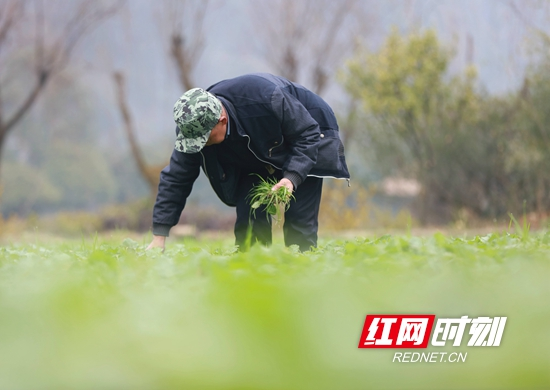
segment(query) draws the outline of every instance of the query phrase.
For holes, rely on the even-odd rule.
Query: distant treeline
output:
[[[418,180],[422,189],[417,202],[421,222],[446,222],[465,212],[480,218],[501,218],[509,213],[534,212],[545,216],[550,210],[550,152],[550,62],[548,37],[544,36],[535,50],[521,87],[505,95],[493,96],[483,90],[472,65],[459,74],[451,74],[449,67],[453,54],[431,30],[404,36],[394,30],[383,45],[375,51],[357,48],[339,74],[339,81],[352,98],[348,107],[338,112],[349,161],[360,161],[361,169],[376,173],[370,178],[399,177]],[[128,148],[122,149],[111,141],[117,137],[100,134],[96,110],[86,92],[68,72],[48,89],[40,107],[40,121],[48,121],[48,126],[42,126],[36,115],[28,115],[11,139],[12,145],[3,156],[1,210],[3,216],[70,209],[93,209],[103,205],[150,196],[150,191],[141,177]],[[158,144],[142,148],[148,157],[169,156],[170,143],[160,153]],[[18,86],[14,85],[6,100],[17,97]],[[352,175],[358,181],[365,176],[357,169]],[[24,66],[23,56],[10,66]],[[203,191],[200,195],[215,198],[212,191]]]
[[[416,179],[423,185],[419,200],[421,221],[450,221],[459,213],[466,212],[477,217],[493,219],[506,216],[509,212],[547,214],[550,210],[550,70],[549,40],[545,35],[534,49],[534,55],[521,88],[504,96],[492,96],[483,91],[476,77],[476,69],[470,66],[462,74],[451,75],[448,68],[453,53],[441,44],[435,32],[431,30],[403,37],[395,30],[377,52],[360,51],[348,62],[341,79],[349,92],[361,103],[360,114],[347,124],[354,131],[348,132],[356,141],[346,143],[360,146],[370,165],[374,165],[383,175],[397,175]]]

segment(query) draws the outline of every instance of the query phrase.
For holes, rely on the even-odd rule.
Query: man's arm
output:
[[[154,238],[148,249],[154,247],[164,247],[164,243],[165,239],[169,234],[171,227],[177,224],[193,185],[200,172],[201,157],[201,153],[191,154],[187,154],[174,150],[171,157],[170,164],[164,168],[160,175],[160,179],[156,201],[153,212],[153,232]]]
[[[284,137],[290,148],[290,153],[287,160],[283,166],[283,174],[286,179],[291,182],[294,190],[304,181],[317,159],[318,148],[320,137],[320,132],[319,125],[313,118],[301,102],[296,97],[278,88],[274,90],[272,98],[272,108],[281,123],[282,132]]]

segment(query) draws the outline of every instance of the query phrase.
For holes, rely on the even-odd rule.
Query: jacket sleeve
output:
[[[173,150],[169,165],[163,169],[160,175],[160,179],[157,196],[153,212],[153,235],[168,236],[170,228],[177,224],[193,185],[200,172],[201,153],[187,154]]]
[[[279,120],[284,139],[290,150],[288,157],[283,166],[283,175],[291,180],[295,188],[304,181],[317,160],[318,148],[320,137],[320,131],[319,124],[315,121],[301,102],[292,95],[277,87],[273,92],[271,102],[272,108]]]

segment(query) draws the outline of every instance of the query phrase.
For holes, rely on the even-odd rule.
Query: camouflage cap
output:
[[[204,147],[208,139],[213,128],[217,124],[222,113],[222,106],[220,101],[212,94],[200,88],[193,88],[184,93],[177,101],[174,106],[174,119],[178,127],[178,133],[175,145],[175,149],[181,152],[188,153],[197,153]]]

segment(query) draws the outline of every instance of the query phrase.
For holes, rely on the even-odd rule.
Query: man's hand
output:
[[[289,179],[286,178],[282,178],[277,184],[272,187],[272,191],[275,191],[281,187],[287,187],[292,194],[294,187],[292,183]]]
[[[155,236],[154,235],[153,240],[146,249],[147,250],[154,248],[161,248],[162,252],[164,252],[165,248],[165,243],[166,237],[164,236]]]

